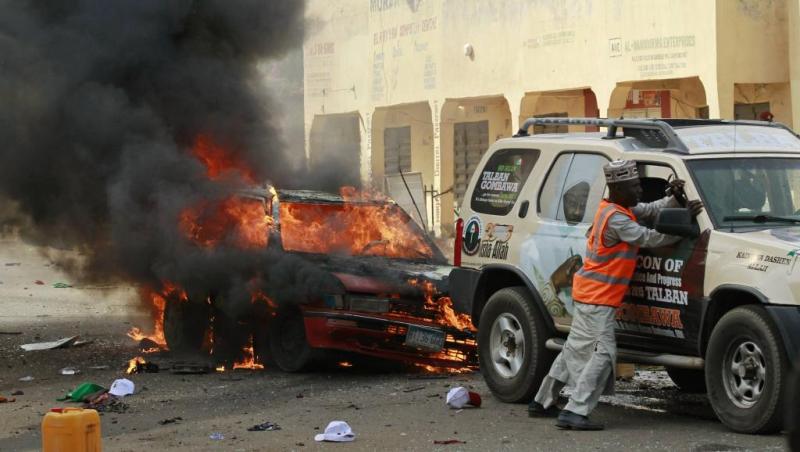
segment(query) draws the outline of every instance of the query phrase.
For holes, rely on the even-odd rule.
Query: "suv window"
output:
[[[580,153],[571,152],[560,155],[555,162],[541,190],[538,203],[540,216],[544,218],[553,219],[570,223],[591,222],[605,188],[605,181],[602,171],[602,166],[610,160],[606,157],[598,154]]]
[[[490,157],[482,171],[472,194],[471,205],[472,210],[479,213],[494,215],[506,215],[511,211],[526,180],[539,156],[539,150],[527,149],[505,149],[497,152]]]

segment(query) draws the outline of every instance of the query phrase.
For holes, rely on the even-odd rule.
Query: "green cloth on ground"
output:
[[[86,397],[90,395],[95,394],[100,391],[104,391],[107,390],[103,387],[94,383],[84,382],[76,387],[75,389],[69,392],[63,397],[55,400],[59,401],[63,401],[82,402]]]

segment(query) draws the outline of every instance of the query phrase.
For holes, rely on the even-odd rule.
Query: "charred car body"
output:
[[[254,298],[249,310],[232,316],[217,307],[225,303],[214,292],[198,301],[183,294],[183,303],[170,296],[164,312],[165,338],[170,349],[207,349],[216,355],[221,348],[239,349],[250,335],[256,359],[290,372],[303,370],[323,356],[323,350],[335,350],[438,367],[466,367],[476,363],[476,349],[469,317],[455,313],[446,292],[450,267],[438,248],[407,214],[395,202],[311,191],[277,191],[257,189],[237,194],[239,205],[245,205],[251,222],[261,222],[269,227],[256,229],[257,243],[276,259],[294,261],[290,272],[313,272],[314,288],[296,287],[289,290],[265,291]],[[214,339],[209,345],[209,331]]]

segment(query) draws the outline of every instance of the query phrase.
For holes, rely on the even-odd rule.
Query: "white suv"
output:
[[[686,180],[684,199],[702,199],[707,209],[693,220],[686,209],[664,209],[653,227],[661,232],[693,237],[666,247],[640,250],[637,267],[627,296],[616,317],[619,361],[664,365],[675,383],[684,390],[706,390],[717,416],[732,430],[754,433],[780,430],[787,376],[800,347],[800,136],[776,123],[714,120],[629,120],[530,118],[515,137],[497,141],[485,154],[467,190],[459,215],[463,230],[455,245],[463,264],[450,273],[450,293],[458,310],[469,312],[477,328],[481,370],[495,396],[506,402],[529,402],[569,331],[573,307],[571,278],[582,265],[588,228],[606,189],[601,166],[614,158],[638,161],[645,203],[663,197],[669,179]],[[528,135],[529,126],[554,124],[593,126],[608,132]]]

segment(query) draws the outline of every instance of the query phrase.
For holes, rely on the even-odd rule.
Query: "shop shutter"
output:
[[[400,168],[405,173],[411,171],[411,141],[410,126],[405,127],[387,128],[384,131],[384,175],[398,174]]]
[[[453,188],[456,199],[458,205],[461,205],[469,181],[477,167],[483,154],[488,148],[489,125],[487,121],[456,123],[454,127],[454,184]]]

